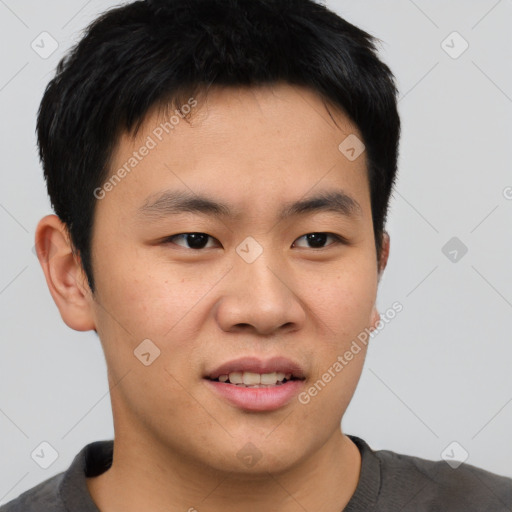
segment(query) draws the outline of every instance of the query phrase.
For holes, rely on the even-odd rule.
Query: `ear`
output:
[[[382,235],[381,250],[378,265],[378,281],[379,283],[388,261],[390,248],[390,238],[388,233],[385,230]],[[380,320],[380,314],[377,309],[376,304],[374,304],[371,315],[370,324],[370,329],[373,330],[375,329]]]
[[[40,220],[36,229],[35,242],[36,253],[44,273],[49,290],[64,322],[71,328],[78,331],[85,331],[95,329],[94,317],[92,313],[92,306],[93,298],[84,272],[79,257],[74,254],[67,228],[56,215],[48,215]]]
[[[379,259],[378,267],[379,271],[378,277],[379,283],[388,261],[390,249],[390,236],[385,230],[382,235],[381,251]]]

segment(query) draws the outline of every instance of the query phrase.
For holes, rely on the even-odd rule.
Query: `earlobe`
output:
[[[78,331],[84,331],[96,329],[92,307],[92,295],[78,257],[73,253],[72,246],[66,227],[56,215],[48,215],[41,219],[37,225],[35,238],[37,255],[45,276],[48,287],[51,294],[64,322],[71,328]]]
[[[379,311],[377,310],[376,303],[373,307],[371,315],[370,324],[370,331],[372,331],[377,328],[377,326],[381,318],[380,315]]]

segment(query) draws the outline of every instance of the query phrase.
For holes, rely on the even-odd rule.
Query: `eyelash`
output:
[[[301,236],[295,240],[299,240],[311,234],[323,234],[327,235],[331,237],[336,241],[326,246],[318,248],[309,248],[307,249],[319,250],[323,250],[329,247],[342,244],[344,245],[348,245],[348,241],[340,235],[328,232],[311,232]],[[211,239],[215,239],[215,238],[205,233],[199,232],[188,232],[174,235],[168,237],[163,240],[163,244],[171,243],[175,242],[171,241],[177,237],[184,237],[191,234],[200,235],[205,235]],[[198,249],[188,248],[185,247],[183,248],[198,252],[204,250],[205,248]]]

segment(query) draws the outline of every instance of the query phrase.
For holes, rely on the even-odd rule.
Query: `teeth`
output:
[[[261,377],[261,384],[269,385],[273,385],[277,383],[276,373],[274,372],[272,373],[262,374]]]
[[[260,374],[251,372],[244,372],[242,378],[243,376],[243,383],[246,385],[259,385],[260,383]]]
[[[229,379],[232,384],[242,384],[243,382],[243,376],[242,372],[233,372],[229,374]]]
[[[225,374],[218,377],[219,382],[228,382],[232,384],[245,386],[248,387],[264,387],[282,384],[284,379],[289,380],[291,379],[292,375],[291,373],[276,372],[261,374],[253,372],[231,372],[229,375]]]
[[[251,388],[263,388],[274,387],[270,385],[260,385],[262,384],[256,385],[252,385],[238,384],[236,385],[240,387]]]

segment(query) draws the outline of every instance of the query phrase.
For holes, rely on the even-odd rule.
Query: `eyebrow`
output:
[[[144,203],[138,210],[139,215],[155,220],[183,213],[190,213],[208,215],[216,217],[234,218],[240,216],[239,212],[228,205],[206,196],[184,191],[168,190],[154,196],[149,196]],[[333,212],[346,217],[362,217],[362,209],[359,203],[352,197],[341,190],[321,191],[313,196],[293,202],[286,202],[279,212],[277,217],[279,221],[295,216],[319,212]]]

